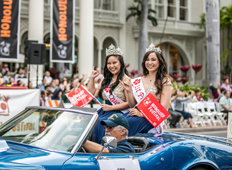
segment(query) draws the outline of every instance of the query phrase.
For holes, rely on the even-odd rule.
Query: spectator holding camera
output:
[[[187,97],[185,97],[185,93],[182,91],[178,89],[177,92],[177,98],[174,102],[174,105],[175,111],[180,112],[184,118],[185,119],[187,119],[189,124],[190,124],[191,129],[192,128],[196,128],[196,127],[193,122],[192,117],[192,115],[184,110],[184,102],[188,100],[189,100],[189,96]]]

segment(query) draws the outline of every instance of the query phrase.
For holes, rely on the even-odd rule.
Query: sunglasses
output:
[[[109,129],[107,130],[111,131],[117,126],[112,127],[105,125],[107,126],[103,126],[103,127],[104,130]]]

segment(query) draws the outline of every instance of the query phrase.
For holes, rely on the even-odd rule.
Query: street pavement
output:
[[[219,137],[222,137],[227,138],[227,131],[215,131],[211,132],[205,132],[201,133],[203,132],[196,133],[194,134],[199,135],[213,136]]]
[[[215,127],[207,127],[191,128],[180,128],[166,129],[163,131],[172,132],[185,133],[189,134],[200,135],[213,136],[222,137],[226,138],[227,136],[227,126],[217,126]]]

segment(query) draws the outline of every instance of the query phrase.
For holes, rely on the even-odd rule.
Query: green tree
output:
[[[136,22],[140,27],[139,41],[138,50],[138,67],[140,72],[142,72],[141,64],[142,62],[143,56],[145,52],[145,50],[148,45],[148,35],[147,24],[147,20],[150,20],[153,26],[157,26],[158,25],[157,20],[154,16],[154,15],[156,12],[156,11],[148,7],[148,0],[134,0],[135,4],[134,4],[127,9],[130,11],[130,12],[126,18],[126,21],[128,21],[131,17],[135,17],[136,18]]]
[[[230,6],[225,6],[221,8],[220,13],[220,29],[222,29],[227,28],[227,30],[228,34],[230,29],[231,31],[232,25],[232,5],[228,5]],[[226,60],[230,53],[232,53],[232,49],[226,49],[228,50],[224,50],[221,55],[221,62],[224,62]],[[205,29],[206,22],[205,17],[205,13],[204,13],[200,16],[201,20],[199,27],[202,29]],[[231,43],[232,42],[232,38],[229,37],[227,40],[228,43]]]
[[[220,22],[221,20],[220,25],[221,29],[226,28],[229,36],[229,33],[232,27],[232,5],[228,5],[230,6],[225,7],[227,6],[222,7],[222,9],[220,11]],[[224,50],[221,55],[221,60],[222,62],[226,60],[228,56],[232,53],[232,48],[229,49],[225,50]],[[225,40],[227,40],[228,45],[228,47],[231,42],[232,44],[232,38],[230,37],[229,37]]]

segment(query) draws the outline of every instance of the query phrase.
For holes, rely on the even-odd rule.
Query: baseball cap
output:
[[[106,120],[104,120],[99,123],[102,125],[107,125],[111,127],[114,127],[120,125],[126,128],[127,130],[129,127],[129,125],[127,120],[123,115],[122,113],[116,113],[112,115]]]

